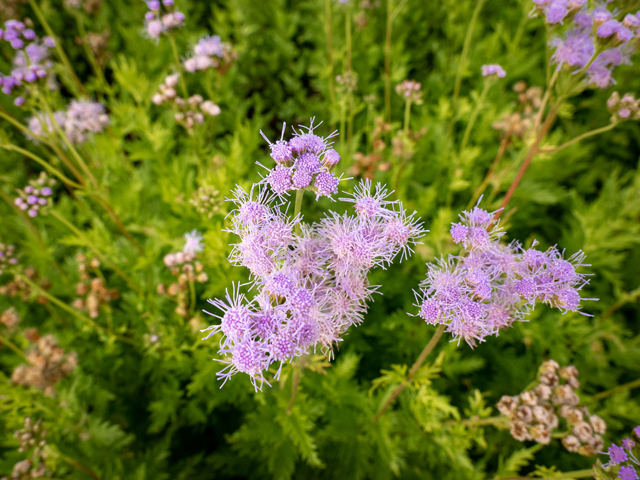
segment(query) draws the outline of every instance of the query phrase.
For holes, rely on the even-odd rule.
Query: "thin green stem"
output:
[[[121,232],[136,249],[140,255],[144,255],[144,252],[130,232],[126,228],[122,222],[119,216],[115,211],[108,201],[103,198],[100,194],[90,194],[107,212],[115,223],[118,228]]]
[[[470,116],[469,122],[467,124],[460,147],[459,156],[461,156],[463,152],[466,147],[472,131],[478,116],[480,112],[484,106],[484,103],[492,82],[490,80],[486,80],[483,89],[476,105]]]
[[[427,357],[435,347],[442,336],[446,328],[446,324],[441,324],[437,327],[436,331],[411,368],[404,382],[400,383],[396,389],[392,393],[378,411],[372,420],[373,423],[377,422],[387,409],[397,398],[400,394],[412,381],[414,377],[421,367]]]
[[[396,198],[398,197],[401,180],[408,158],[410,145],[409,132],[411,109],[411,100],[407,98],[405,105],[403,139],[402,157],[396,175],[394,186],[394,194]]]
[[[54,41],[56,53],[73,81],[82,95],[87,95],[87,92],[74,71],[69,60],[61,46],[60,40],[55,34],[46,19],[46,18],[35,0],[29,0],[29,3],[46,32]]]
[[[486,0],[477,0],[467,31],[460,59],[458,65],[455,81],[452,102],[452,111],[455,118],[457,112],[458,100],[460,92],[462,77],[466,65],[475,26],[481,10]]]
[[[346,134],[345,136],[346,113],[346,99],[342,96],[340,103],[340,132],[339,137],[340,147],[340,151],[343,155],[345,151],[345,140]]]
[[[477,417],[473,418],[457,420],[446,421],[441,424],[443,426],[447,426],[462,425],[468,427],[474,428],[484,426],[494,426],[498,428],[502,427],[504,428],[508,427],[509,421],[508,417],[500,416],[495,417],[481,418]]]
[[[304,192],[303,188],[296,191],[296,193],[294,211],[294,218],[296,218],[301,212],[302,203]],[[296,233],[299,234],[301,233],[301,221],[296,224],[295,229]]]
[[[286,409],[286,414],[290,416],[294,404],[296,399],[300,381],[302,367],[294,367],[294,375],[292,381],[292,392],[288,403]]]
[[[632,291],[624,294],[623,294],[621,299],[613,305],[599,317],[598,322],[600,322],[610,317],[620,308],[626,304],[632,302],[636,300],[640,297],[640,287]]]
[[[92,242],[77,228],[59,213],[55,210],[51,209],[50,213],[52,216],[62,223],[84,242],[84,243],[102,262],[108,266],[128,284],[133,289],[138,293],[142,295],[144,294],[143,290],[136,284],[116,265],[112,262],[96,248],[94,242]]]
[[[405,140],[408,140],[409,130],[410,124],[411,108],[412,104],[411,99],[407,98],[405,105],[404,120],[404,125],[403,127]]]
[[[592,468],[587,470],[582,470],[570,472],[557,472],[557,474],[551,477],[535,477],[535,480],[567,480],[571,479],[592,478],[593,476],[593,472]],[[512,477],[504,477],[496,480],[532,480],[532,477],[510,476]]]
[[[111,88],[107,82],[102,69],[99,64],[89,43],[83,19],[80,14],[75,14],[76,21],[80,35],[81,40],[87,57],[95,74],[98,78],[102,87],[107,94],[111,94]]]
[[[640,387],[640,378],[631,382],[625,383],[627,384],[620,385],[612,389],[593,395],[587,402],[592,402],[599,401],[603,399],[607,398],[621,392],[633,389]]]
[[[5,345],[24,360],[25,361],[29,363],[30,363],[27,357],[23,351],[5,337],[1,335],[0,336],[0,345]]]
[[[196,295],[195,284],[193,281],[189,281],[190,299],[190,310],[189,308],[191,318],[193,318],[195,312],[196,302]]]
[[[608,125],[597,129],[595,129],[582,134],[567,142],[559,146],[553,148],[547,149],[539,149],[540,153],[554,153],[577,143],[586,138],[606,132],[611,130],[616,127],[619,123],[612,123]]]
[[[84,472],[90,476],[95,480],[101,480],[99,476],[91,469],[78,461],[67,456],[57,452],[60,457],[67,463],[75,468]]]
[[[34,160],[46,169],[51,174],[67,185],[74,188],[82,189],[84,186],[70,179],[57,169],[49,164],[47,161],[29,151],[10,143],[5,144],[0,144],[0,148],[11,151],[14,151]]]
[[[352,69],[352,39],[351,16],[351,10],[348,6],[345,15],[345,27],[346,49],[346,60],[347,58],[346,67],[346,71],[351,73]]]
[[[179,75],[179,79],[182,92],[185,100],[188,99],[188,91],[184,77],[184,73],[182,68],[182,64],[180,60],[174,35],[171,32],[168,36],[174,57],[174,61],[176,65],[176,69]]]
[[[390,123],[391,115],[391,61],[392,39],[393,8],[393,0],[387,0],[387,13],[386,32],[384,49],[385,61],[384,83],[385,85],[385,121]]]
[[[472,208],[480,197],[484,192],[489,184],[497,167],[503,156],[510,141],[510,136],[505,136],[501,141],[497,154],[488,171],[482,183],[475,191],[473,195],[466,208],[467,212],[471,208]]]
[[[331,6],[332,0],[325,0],[325,29],[327,42],[327,46],[329,65],[329,93],[331,105],[335,105],[336,99],[334,81],[334,55],[332,37],[332,25]]]
[[[548,85],[542,100],[534,125],[534,131],[537,131],[539,127],[543,117],[546,106],[549,100],[554,86],[560,74],[560,70],[556,70],[548,83]]]

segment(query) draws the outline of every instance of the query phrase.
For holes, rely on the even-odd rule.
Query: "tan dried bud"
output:
[[[195,263],[195,269],[196,273],[200,273],[204,270],[204,266],[201,262],[197,261]]]
[[[589,442],[593,435],[593,429],[589,423],[583,421],[574,426],[572,432],[581,442],[585,443]]]
[[[496,405],[496,407],[500,413],[507,416],[511,416],[512,413],[514,413],[519,404],[519,397],[515,397],[504,395]]]
[[[519,81],[515,83],[513,87],[514,92],[519,93],[521,93],[525,91],[527,87],[527,86],[526,82],[522,81]]]
[[[187,316],[187,312],[188,313],[185,307],[180,305],[181,306],[176,307],[175,312],[177,314],[181,316]]]
[[[197,275],[196,280],[200,283],[204,283],[208,281],[208,275],[205,273],[203,272]]]
[[[95,291],[99,291],[103,289],[104,287],[104,283],[102,279],[100,278],[95,278],[91,280],[91,289]]]
[[[165,295],[167,293],[166,286],[162,283],[157,286],[157,294],[161,295]]]
[[[555,387],[558,383],[558,377],[555,373],[547,372],[546,372],[541,374],[539,378],[540,382],[552,388]]]
[[[94,294],[93,292],[87,296],[87,300],[86,305],[89,312],[89,316],[93,319],[99,317],[99,308],[100,302],[97,294]]]
[[[569,452],[576,453],[580,447],[580,440],[576,437],[573,435],[567,435],[562,439],[562,443],[563,445]]]
[[[540,368],[540,372],[543,373],[556,373],[556,372],[559,368],[559,364],[554,360],[550,360],[543,362]]]
[[[515,440],[522,441],[531,440],[532,438],[529,432],[525,423],[518,421],[513,421],[510,426],[510,433]]]
[[[606,422],[600,417],[596,415],[593,415],[589,417],[589,421],[593,429],[593,431],[597,434],[605,434],[607,429]]]
[[[551,432],[549,428],[542,424],[533,426],[528,430],[534,441],[535,441],[543,445],[548,445],[551,440]]]
[[[10,328],[16,326],[20,321],[19,316],[14,307],[10,307],[9,309],[3,312],[0,318],[0,322],[6,326]]]
[[[533,391],[525,391],[520,394],[520,398],[522,402],[526,405],[533,406],[537,404],[538,403],[538,399],[536,395]]]
[[[33,343],[37,342],[41,337],[36,328],[29,328],[24,331],[25,338],[30,342]]]
[[[76,293],[77,295],[81,296],[85,295],[88,291],[88,286],[84,283],[81,282],[76,284],[76,289],[75,287]]]
[[[100,267],[100,262],[98,258],[97,257],[93,257],[91,260],[90,265],[92,268],[96,269]]]
[[[175,282],[169,285],[168,291],[169,295],[174,296],[178,294],[179,290],[179,285]]]
[[[533,415],[531,407],[530,407],[526,405],[522,405],[517,408],[515,416],[519,420],[526,423],[530,423],[533,419]]]
[[[567,380],[574,377],[578,377],[579,373],[576,367],[572,365],[560,368],[558,373],[560,377]]]
[[[80,310],[84,309],[84,302],[82,299],[78,298],[77,298],[73,300],[72,304],[71,304],[73,308]]]
[[[538,396],[541,401],[547,401],[551,396],[552,391],[551,388],[547,385],[542,383],[535,387],[535,392]]]

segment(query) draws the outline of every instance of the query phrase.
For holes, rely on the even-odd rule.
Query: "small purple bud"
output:
[[[175,12],[174,14],[176,19],[180,22],[183,22],[185,19],[185,15],[181,12]]]
[[[29,72],[25,74],[25,81],[30,82],[30,83],[36,81],[37,79],[38,78],[36,73],[32,71]]]
[[[12,19],[5,22],[5,26],[7,29],[11,29],[22,30],[25,28],[25,25],[21,22],[17,20],[13,19]]]
[[[618,116],[621,118],[625,119],[629,117],[631,112],[630,111],[629,109],[622,109],[618,111]]]
[[[174,4],[174,0],[162,0],[162,4],[165,6],[173,6]]]
[[[35,71],[36,75],[40,78],[44,78],[46,75],[46,70],[45,70],[41,68],[37,68]]]
[[[48,202],[46,198],[39,198],[38,200],[38,204],[42,206],[44,206],[48,204]]]
[[[23,105],[25,101],[24,97],[20,96],[14,100],[14,105],[19,107]]]
[[[55,42],[52,37],[47,36],[43,38],[43,41],[44,45],[50,48],[56,47],[55,46]]]
[[[25,187],[24,189],[25,193],[30,194],[32,194],[35,188],[29,185],[30,186]]]
[[[4,39],[8,42],[9,42],[18,38],[19,36],[18,32],[15,30],[11,29],[7,29],[7,30],[4,35]]]
[[[18,205],[21,210],[24,211],[28,209],[29,208],[27,204],[23,202],[19,205]]]
[[[147,5],[150,10],[156,10],[156,11],[160,9],[160,2],[157,0],[151,0],[147,2]]]
[[[31,29],[25,29],[23,32],[23,37],[28,40],[33,40],[35,37],[35,32]]]
[[[20,205],[24,204],[24,200],[21,197],[18,197],[14,200],[14,204],[17,206],[22,206]]]
[[[8,95],[12,93],[12,91],[11,87],[5,86],[2,88],[2,92]]]
[[[31,209],[27,212],[30,217],[36,217],[38,214],[37,210],[33,209]]]
[[[27,203],[30,205],[33,205],[37,203],[38,201],[38,197],[34,195],[29,195],[27,199]]]
[[[155,18],[155,14],[153,12],[149,11],[145,14],[145,20],[150,21],[154,19]]]
[[[14,258],[10,258],[7,262],[13,265],[17,265],[18,263],[18,259]]]
[[[10,42],[11,43],[11,47],[17,50],[23,48],[24,46],[24,42],[20,39],[15,39]]]
[[[44,187],[43,189],[42,187],[41,194],[44,196],[50,196],[52,193],[52,189],[49,187]]]

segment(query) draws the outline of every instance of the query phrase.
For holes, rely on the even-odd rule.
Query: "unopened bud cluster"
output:
[[[184,316],[188,316],[187,299],[187,294],[189,287],[189,283],[206,283],[208,280],[208,276],[204,271],[204,265],[200,262],[195,260],[196,256],[196,251],[187,251],[167,254],[164,258],[164,262],[167,267],[171,269],[171,273],[176,277],[176,280],[170,284],[168,288],[163,284],[159,284],[157,288],[158,295],[166,295],[176,298],[177,304],[175,311],[178,315]]]
[[[10,477],[2,477],[0,480],[25,480],[49,476],[50,473],[46,468],[44,461],[47,455],[44,449],[46,445],[46,436],[47,432],[42,423],[42,418],[33,423],[32,418],[26,417],[24,423],[24,428],[18,430],[14,433],[14,437],[20,442],[19,452],[25,452],[32,451],[31,458],[16,463],[13,468]]]
[[[210,186],[201,186],[192,196],[188,202],[195,207],[199,212],[205,215],[209,218],[211,218],[220,211],[222,203],[222,199],[220,191]]]
[[[53,179],[47,177],[46,173],[42,172],[37,180],[28,182],[30,184],[22,189],[17,189],[18,197],[15,198],[14,203],[20,210],[25,211],[31,217],[35,217],[39,214],[41,209],[49,205],[49,198],[53,192],[52,188],[57,182]]]
[[[337,89],[340,93],[351,93],[357,91],[358,77],[357,73],[349,71],[337,76],[336,75]]]
[[[540,87],[528,87],[524,81],[519,81],[514,85],[513,89],[518,95],[519,104],[516,111],[510,114],[506,114],[501,120],[492,124],[493,128],[503,132],[505,137],[526,138],[530,134],[535,123],[535,119],[541,106],[542,90]]]
[[[0,323],[4,324],[8,328],[10,329],[16,326],[20,322],[20,318],[14,307],[10,307],[10,308],[3,312],[0,316]]]
[[[164,82],[160,87],[160,92],[155,94],[152,98],[152,102],[157,105],[167,104],[177,110],[174,117],[177,122],[189,130],[193,128],[196,124],[200,124],[204,123],[205,115],[212,116],[216,116],[220,114],[221,110],[219,106],[209,100],[204,101],[203,97],[197,94],[190,97],[186,100],[177,95],[176,87],[179,79],[179,74],[171,74],[166,77]]]
[[[18,366],[13,373],[11,379],[16,384],[30,387],[34,387],[44,392],[48,396],[53,396],[55,392],[53,387],[56,383],[70,374],[76,367],[78,363],[75,351],[67,354],[64,349],[60,347],[55,339],[52,335],[48,335],[35,339],[40,336],[36,334],[30,338],[36,341],[33,347],[28,353],[27,357],[29,364]]]
[[[632,94],[628,93],[620,98],[619,92],[613,92],[607,102],[607,108],[612,114],[611,121],[616,122],[628,120],[636,120],[640,119],[640,99],[637,100]]]
[[[4,273],[7,268],[17,265],[19,263],[16,254],[14,245],[7,245],[3,243],[0,243],[0,276]]]
[[[158,39],[164,33],[169,33],[170,31],[183,26],[185,18],[184,14],[174,9],[174,0],[162,0],[162,3],[158,0],[150,0],[146,3],[149,9],[145,15],[145,30],[147,35],[153,39]]]
[[[422,103],[422,84],[414,80],[405,80],[399,84],[395,86],[396,93],[402,97],[407,101],[410,101],[411,103],[420,104]]]
[[[553,430],[558,428],[561,420],[567,425],[563,430],[571,432],[561,440],[566,450],[588,456],[594,455],[604,447],[602,436],[606,431],[606,424],[603,419],[595,415],[590,415],[588,408],[579,406],[580,400],[575,391],[579,386],[578,377],[579,373],[575,366],[560,367],[553,359],[543,363],[539,370],[538,383],[533,389],[525,391],[517,396],[503,396],[496,406],[501,413],[509,417],[511,435],[518,441],[532,440],[544,445],[549,444],[552,437]]]
[[[233,51],[230,43],[222,42],[220,36],[214,35],[201,38],[193,49],[193,56],[185,60],[183,64],[184,68],[187,72],[193,73],[200,70],[206,70],[212,68],[224,72],[238,55]]]
[[[91,318],[97,318],[100,312],[100,307],[115,299],[119,298],[119,294],[118,290],[105,288],[103,279],[99,274],[100,260],[94,256],[89,262],[85,254],[79,254],[75,257],[78,264],[78,270],[81,275],[81,281],[76,284],[76,294],[81,298],[76,298],[72,303],[73,307],[79,310],[86,311]],[[92,270],[95,275],[92,279],[91,274]]]
[[[11,281],[5,285],[0,286],[0,295],[6,295],[10,297],[19,297],[23,301],[27,301],[31,293],[31,288],[22,277],[15,275],[12,281]],[[37,284],[41,289],[46,290],[50,289],[52,285],[48,278],[41,279],[33,267],[29,267],[24,270],[24,276],[29,280]],[[36,299],[37,303],[45,305],[48,301],[47,298],[39,294]]]

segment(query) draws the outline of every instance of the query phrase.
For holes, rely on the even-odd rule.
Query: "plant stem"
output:
[[[329,93],[331,105],[335,105],[336,99],[334,83],[334,56],[332,38],[332,33],[331,6],[332,0],[325,0],[325,27],[327,42],[327,46],[329,65]]]
[[[500,427],[508,425],[508,418],[501,416],[495,416],[497,417],[479,418],[473,418],[458,420],[447,421],[442,423],[443,426],[463,425],[469,427],[492,426]]]
[[[618,386],[614,388],[597,394],[592,396],[588,402],[592,402],[601,400],[609,397],[621,392],[628,390],[634,389],[640,387],[640,378],[631,382]]]
[[[385,121],[390,123],[391,115],[391,77],[390,79],[391,71],[391,50],[393,14],[393,0],[387,0],[387,16],[386,33],[384,50],[385,60],[385,70],[384,74],[385,92]]]
[[[144,255],[144,252],[131,234],[126,228],[122,222],[120,218],[111,205],[99,194],[90,194],[108,213],[116,224],[118,228],[129,241],[136,249],[140,255]]]
[[[543,114],[544,116],[544,111],[549,100],[553,87],[559,76],[560,70],[556,70],[551,79],[548,83],[548,85],[542,100],[541,105],[538,111],[534,125],[534,131],[537,131],[539,127],[542,120]]]
[[[395,389],[375,415],[372,420],[373,423],[377,422],[387,409],[396,399],[405,388],[409,385],[429,354],[434,348],[443,334],[446,328],[446,324],[441,324],[437,327],[436,331],[411,368],[404,382],[400,383],[396,389]]]
[[[404,126],[403,130],[404,132],[405,140],[408,140],[410,122],[411,108],[412,103],[410,98],[407,98],[405,106],[404,119]]]
[[[470,135],[478,116],[484,105],[485,100],[490,87],[492,82],[488,80],[485,81],[483,89],[476,105],[470,116],[470,118],[464,133],[459,152],[459,158],[463,152],[467,145]]]
[[[60,41],[51,28],[46,19],[46,18],[35,0],[29,0],[29,3],[46,32],[54,41],[54,46],[57,54],[72,80],[76,85],[82,95],[87,95],[87,92],[83,85],[80,81],[72,67],[70,62],[63,49],[62,49]]]
[[[547,149],[540,149],[539,152],[542,153],[554,153],[575,144],[584,139],[611,130],[617,126],[617,123],[612,123],[606,126],[586,132],[563,144],[559,146],[553,148]]]
[[[505,152],[510,140],[510,136],[505,136],[501,141],[497,154],[488,171],[482,183],[475,191],[471,199],[466,208],[467,211],[474,205],[483,193],[489,184],[494,173]]]
[[[32,159],[42,166],[50,173],[55,176],[68,186],[75,188],[82,188],[84,186],[70,179],[57,169],[53,167],[45,160],[29,151],[15,145],[9,143],[7,144],[0,144],[0,148],[11,151],[14,151]],[[76,169],[76,173],[80,173]]]
[[[190,299],[190,316],[193,318],[195,312],[196,300],[196,296],[195,285],[193,281],[189,281]]]
[[[548,131],[555,119],[562,100],[561,99],[552,107],[536,139],[530,149],[522,165],[519,170],[517,175],[510,187],[500,207],[494,218],[496,220],[500,218],[514,193],[529,165],[532,159],[538,152],[538,146]]]
[[[352,39],[351,16],[351,10],[348,5],[345,15],[345,27],[346,49],[346,71],[351,74],[352,71]]]
[[[85,53],[94,72],[98,78],[102,87],[107,94],[111,94],[111,89],[105,78],[104,73],[101,68],[88,41],[83,19],[80,14],[75,14],[76,21]]]
[[[144,294],[143,290],[137,285],[116,265],[112,262],[95,247],[93,242],[92,242],[78,229],[65,218],[55,210],[51,209],[50,214],[62,223],[81,239],[89,249],[93,251],[96,256],[104,263],[107,265],[129,285],[133,289],[138,293],[142,295]]]
[[[457,106],[461,85],[463,71],[466,66],[467,59],[475,26],[481,10],[486,0],[477,0],[467,31],[460,59],[458,65],[455,81],[452,102],[452,111],[454,118],[457,111]]]
[[[5,345],[24,360],[25,361],[29,363],[31,363],[28,359],[27,357],[22,350],[6,338],[4,336],[0,335],[0,346]]]
[[[174,59],[176,66],[177,71],[179,75],[179,79],[182,92],[185,100],[187,100],[189,95],[184,77],[183,71],[174,37],[173,33],[170,33],[168,36],[173,53]]]
[[[298,389],[301,375],[301,371],[302,367],[294,367],[295,372],[293,377],[292,384],[292,391],[290,399],[287,405],[286,412],[287,415],[290,415],[297,396]]]
[[[582,470],[570,472],[562,473],[559,475],[561,476],[555,475],[552,477],[535,477],[536,480],[565,480],[572,479],[589,478],[593,477],[593,472],[592,468],[587,470]],[[533,477],[525,477],[518,476],[514,477],[504,477],[497,480],[531,480]]]
[[[304,189],[300,189],[296,191],[295,205],[294,210],[294,218],[295,218],[301,213],[302,201],[304,193]],[[301,229],[300,222],[298,222],[295,227],[295,231],[298,235],[301,233]]]
[[[600,322],[608,318],[613,315],[613,313],[626,304],[634,301],[640,297],[640,287],[628,293],[623,294],[621,299],[609,308],[606,312],[602,314],[598,320]]]
[[[58,452],[57,453],[65,462],[74,467],[84,472],[90,476],[95,480],[101,480],[100,478],[93,470],[74,459],[71,458]]]

